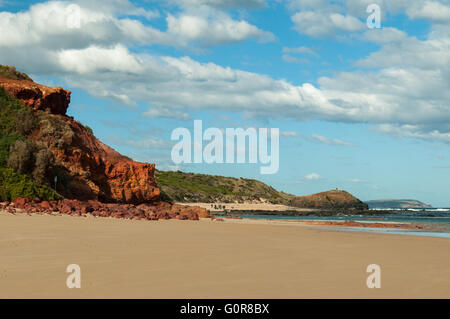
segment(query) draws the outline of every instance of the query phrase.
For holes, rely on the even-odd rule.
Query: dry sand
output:
[[[214,208],[214,206],[218,207],[219,206],[225,207],[228,210],[236,210],[243,211],[247,210],[252,211],[292,211],[309,212],[314,211],[317,209],[307,208],[301,208],[290,206],[278,204],[264,203],[207,203],[181,203],[181,202],[177,204],[192,206],[196,206],[204,208],[209,210],[213,213],[217,211],[222,211],[224,209]]]
[[[426,298],[437,297],[450,298],[450,239],[321,230],[308,227],[203,221],[134,221],[87,217],[10,215],[0,212],[0,298],[243,298]],[[366,266],[374,263],[380,265],[382,270],[382,288],[369,290],[366,285]],[[81,265],[82,289],[67,289],[65,268],[70,264]]]

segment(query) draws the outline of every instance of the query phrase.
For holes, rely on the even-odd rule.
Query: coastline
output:
[[[296,217],[297,216],[308,216],[312,215],[319,216],[345,216],[364,215],[368,216],[373,215],[384,215],[394,212],[394,210],[357,209],[339,208],[303,208],[278,204],[266,203],[204,203],[196,202],[190,203],[178,202],[175,204],[200,207],[209,210],[212,215],[220,216],[247,215],[275,215]]]
[[[449,239],[352,232],[343,232],[295,223],[296,227],[286,227],[280,224],[255,221],[229,220],[218,222],[208,219],[197,221],[167,220],[153,221],[116,219],[112,218],[34,215],[28,216],[23,214],[11,215],[0,211],[0,250],[5,258],[0,267],[0,298],[242,298],[450,298],[450,243]],[[78,263],[82,270],[82,289],[68,289],[65,285],[67,264]],[[382,270],[382,289],[368,289],[366,285],[366,266],[374,263],[380,265]]]

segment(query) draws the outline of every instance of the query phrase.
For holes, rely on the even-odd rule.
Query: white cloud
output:
[[[440,132],[439,130],[427,128],[422,125],[399,125],[383,124],[376,127],[376,130],[383,133],[395,136],[402,137],[418,139],[428,141],[437,141],[445,143],[450,144],[450,132]]]
[[[337,13],[332,13],[330,17],[332,23],[335,27],[345,31],[351,32],[355,32],[360,30],[366,27],[361,21],[354,17],[349,15],[345,16],[341,14]]]
[[[303,177],[307,180],[313,181],[314,180],[319,180],[323,178],[323,177],[316,173],[313,173],[306,175]]]
[[[254,8],[263,7],[267,5],[266,0],[170,0],[170,2],[173,2],[184,7],[188,7],[197,8],[200,6],[206,6],[220,8],[224,9],[235,8],[241,8],[250,9]]]
[[[295,30],[301,34],[305,34],[312,37],[321,37],[337,35],[342,32],[354,32],[362,30],[365,28],[365,24],[353,16],[347,16],[337,13],[332,13],[316,11],[302,11],[294,14],[291,18],[294,23]]]
[[[408,7],[407,12],[410,17],[414,19],[426,19],[435,22],[450,23],[450,7],[437,1],[418,1],[418,2]]]
[[[102,0],[77,0],[76,3],[85,8],[95,11],[106,13],[110,15],[123,15],[136,16],[143,17],[147,19],[153,19],[157,18],[161,15],[158,10],[147,10],[141,7],[137,7],[129,0],[110,0],[106,1]]]
[[[318,86],[307,83],[296,85],[284,80],[209,63],[201,63],[189,57],[173,57],[139,53],[129,47],[152,43],[168,43],[174,39],[173,35],[152,28],[132,18],[121,18],[110,13],[83,7],[82,29],[67,29],[63,18],[67,2],[49,2],[32,6],[30,10],[18,13],[0,13],[0,28],[5,31],[0,34],[0,57],[3,63],[15,65],[22,71],[33,74],[62,76],[72,87],[84,89],[94,96],[113,99],[127,105],[146,103],[151,109],[146,116],[184,118],[186,114],[179,110],[220,110],[243,113],[259,118],[285,117],[292,120],[305,121],[313,119],[328,121],[369,123],[374,125],[383,124],[385,133],[446,142],[450,129],[450,103],[450,32],[442,32],[424,40],[406,36],[400,31],[393,29],[381,30],[391,38],[388,42],[379,41],[382,48],[354,64],[358,71],[336,73],[335,75],[318,79]],[[342,12],[338,22],[328,19],[326,23],[339,24],[341,28],[351,30],[353,19],[347,20]],[[208,25],[232,18],[208,8],[207,13],[218,14],[219,20],[208,20]],[[442,29],[448,31],[449,25],[440,24]],[[202,36],[194,36],[195,41],[201,41]],[[307,54],[305,49],[299,49],[299,54]],[[215,40],[203,35],[211,44]]]
[[[314,134],[311,135],[311,136],[314,141],[330,145],[347,146],[353,146],[353,144],[339,139],[333,138],[328,138],[320,135]]]
[[[242,41],[253,38],[263,42],[272,41],[276,38],[272,33],[262,30],[244,20],[234,20],[226,13],[217,9],[191,10],[195,13],[182,12],[176,16],[167,15],[168,30],[159,30],[132,18],[137,15],[147,19],[152,19],[159,16],[159,12],[136,7],[129,0],[114,0],[107,2],[92,0],[79,0],[75,2],[80,7],[80,28],[68,28],[68,21],[73,12],[70,7],[73,3],[65,1],[54,1],[39,3],[31,6],[29,10],[16,13],[0,12],[0,48],[15,48],[40,47],[55,51],[63,49],[82,49],[93,45],[98,46],[113,46],[119,44],[137,44],[144,45],[159,44],[175,46],[188,46],[192,41],[208,46]]]
[[[105,70],[109,72],[130,72],[135,73],[139,72],[141,68],[141,64],[138,58],[130,53],[127,48],[122,45],[117,45],[110,48],[104,48],[93,46],[80,50],[66,50],[58,52],[56,56],[64,71],[85,74]]]
[[[395,42],[399,42],[407,40],[408,35],[403,31],[397,29],[395,28],[388,27],[380,29],[370,29],[365,32],[362,37],[364,40],[376,43],[385,44]]]
[[[275,37],[272,33],[261,30],[245,21],[241,20],[240,21],[234,20],[226,15],[207,17],[191,15],[181,15],[177,17],[170,15],[167,17],[168,33],[172,34],[191,41],[198,41],[207,46],[236,42],[240,42],[250,38],[254,38],[263,42],[273,41]]]
[[[53,50],[68,49],[77,49],[84,48],[90,45],[112,45],[124,42],[135,42],[143,44],[150,44],[157,43],[168,44],[172,41],[160,31],[145,25],[139,21],[126,18],[118,18],[107,11],[94,10],[90,7],[80,7],[80,28],[69,28],[67,21],[72,13],[70,9],[71,2],[53,1],[32,5],[28,11],[14,13],[0,12],[0,48],[12,48],[38,46]]]

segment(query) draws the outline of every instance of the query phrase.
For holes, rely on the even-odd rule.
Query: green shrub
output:
[[[94,133],[92,128],[86,125],[84,125],[85,129],[93,135]]]
[[[7,167],[14,169],[17,173],[31,175],[33,178],[34,182],[41,184],[49,181],[50,176],[55,162],[53,155],[45,146],[39,145],[35,142],[31,140],[22,141],[18,139],[15,144],[11,147],[9,156],[7,162]]]
[[[19,111],[16,115],[15,122],[16,126],[16,130],[22,135],[25,136],[29,134],[36,127],[37,123],[36,117],[35,116],[31,108],[26,107],[26,108]]]
[[[14,201],[17,197],[21,197],[32,198],[38,197],[43,200],[58,200],[63,198],[49,187],[45,185],[34,183],[30,177],[26,175],[16,173],[13,169],[4,168],[0,168],[0,200],[5,201]]]
[[[17,134],[9,134],[3,135],[0,131],[0,167],[6,167],[8,158],[10,154],[10,148],[17,142],[15,141],[19,140],[23,138]]]

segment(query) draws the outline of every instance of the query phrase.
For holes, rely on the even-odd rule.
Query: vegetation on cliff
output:
[[[32,109],[31,109],[6,92],[3,88],[0,88],[0,200],[13,200],[18,197],[28,197],[32,198],[37,197],[50,200],[60,198],[60,196],[49,187],[50,183],[50,172],[53,168],[53,158],[51,153],[43,146],[26,137],[36,126],[37,123]]]
[[[303,208],[332,209],[333,210],[346,209],[367,210],[368,208],[367,204],[364,203],[349,193],[343,190],[330,190],[332,191],[323,192],[306,196],[299,196],[292,199],[290,203],[293,206]]]
[[[15,173],[28,176],[36,185],[54,185],[54,178],[57,177],[56,189],[64,198],[83,200],[98,200],[111,203],[130,203],[137,204],[155,202],[161,195],[154,178],[154,164],[134,162],[101,142],[95,137],[91,128],[82,124],[66,114],[70,101],[71,92],[60,87],[50,87],[33,82],[28,76],[18,72],[12,67],[0,66],[0,85],[3,89],[2,94],[0,121],[3,127],[0,136],[0,167],[13,169]]]
[[[13,80],[23,80],[32,81],[32,80],[27,74],[23,73],[17,71],[15,67],[11,66],[4,65],[0,65],[0,76]]]
[[[269,186],[259,181],[251,179],[216,176],[203,174],[187,173],[179,171],[162,171],[156,170],[155,177],[158,184],[161,189],[162,199],[178,202],[223,202],[227,203],[253,201],[265,201],[276,204],[287,204],[295,196],[282,192],[280,192]]]

